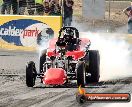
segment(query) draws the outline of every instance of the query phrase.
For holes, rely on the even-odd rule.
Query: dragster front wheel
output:
[[[26,85],[29,87],[33,87],[35,84],[35,82],[37,74],[35,66],[35,63],[32,61],[30,61],[26,67]]]

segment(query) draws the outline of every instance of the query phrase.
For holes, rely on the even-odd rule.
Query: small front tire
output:
[[[28,87],[32,87],[36,84],[35,83],[37,72],[36,73],[35,63],[33,61],[30,61],[26,67],[26,84]]]

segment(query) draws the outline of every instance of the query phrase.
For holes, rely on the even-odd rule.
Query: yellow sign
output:
[[[51,37],[57,36],[59,31],[62,26],[62,17],[60,16],[29,16],[21,15],[23,16],[17,15],[1,15],[0,18],[0,40],[1,42],[0,43],[9,44],[16,46],[33,47],[38,47],[36,46],[41,45],[41,42],[45,40],[44,39],[48,37],[49,38],[53,38]]]

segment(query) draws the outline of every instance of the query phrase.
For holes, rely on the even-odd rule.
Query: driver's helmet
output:
[[[68,28],[64,30],[64,39],[67,41],[65,42],[70,42],[74,37],[74,30],[73,30],[69,28]]]

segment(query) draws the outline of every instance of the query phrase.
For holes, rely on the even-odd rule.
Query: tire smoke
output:
[[[125,41],[125,38],[127,37],[122,37],[118,36],[115,34],[109,34],[94,33],[87,32],[81,34],[82,38],[83,37],[89,38],[91,41],[91,48],[89,49],[94,49],[99,50],[100,54],[100,74],[101,78],[100,79],[101,81],[114,79],[118,79],[126,77],[132,76],[132,64],[131,59],[132,51],[129,44]]]
[[[132,49],[130,44],[125,40],[128,37],[122,37],[115,34],[111,34],[105,33],[107,34],[99,33],[83,32],[84,33],[80,33],[80,36],[85,38],[89,38],[91,41],[91,45],[90,49],[93,50],[93,49],[98,50],[99,50],[100,54],[100,81],[116,79],[125,78],[123,77],[128,77],[132,76],[132,61],[131,63],[132,57]],[[43,51],[44,50],[48,48],[48,41],[43,41],[38,49],[39,55],[40,57]]]

